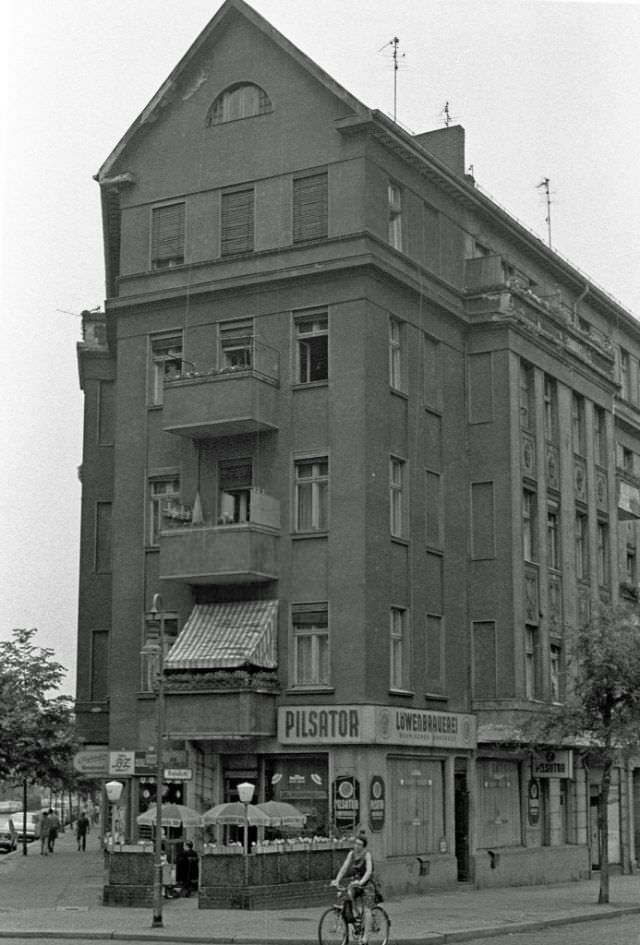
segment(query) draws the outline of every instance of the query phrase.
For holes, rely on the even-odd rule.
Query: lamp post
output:
[[[244,859],[244,884],[247,888],[249,879],[248,840],[248,807],[252,800],[254,792],[254,785],[249,782],[239,783],[237,788],[239,798],[244,808],[244,841],[243,845]]]
[[[162,907],[163,903],[162,878],[163,869],[162,856],[162,789],[164,778],[163,742],[164,728],[164,645],[163,604],[161,596],[156,593],[153,597],[150,613],[153,619],[157,622],[159,631],[158,642],[158,661],[156,707],[157,740],[156,749],[156,816],[154,858],[153,911],[152,928],[163,928]]]
[[[113,845],[115,845],[115,836],[116,808],[121,798],[124,787],[122,781],[113,780],[105,783],[105,789],[109,803],[111,806],[111,832],[113,839]]]

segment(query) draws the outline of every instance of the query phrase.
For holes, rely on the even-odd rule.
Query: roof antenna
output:
[[[536,189],[543,188],[545,196],[546,208],[547,213],[546,214],[545,221],[547,224],[548,244],[550,249],[552,247],[551,230],[551,205],[550,184],[550,180],[548,177],[544,177],[542,181],[536,186]]]
[[[399,53],[398,47],[400,42],[398,37],[395,37],[383,46],[378,52],[381,52],[389,46],[393,46],[393,51],[392,56],[393,60],[394,80],[394,98],[393,117],[394,123],[397,119],[397,73],[399,68],[399,64],[398,60],[405,57],[405,53]]]
[[[454,116],[451,115],[449,107],[449,103],[450,102],[446,101],[444,107],[441,112],[445,126],[445,127],[449,127],[453,119],[454,121]]]

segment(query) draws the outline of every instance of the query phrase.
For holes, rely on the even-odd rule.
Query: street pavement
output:
[[[100,940],[222,943],[234,945],[272,943],[279,945],[317,945],[317,922],[323,907],[282,909],[272,911],[198,910],[197,898],[163,900],[163,929],[151,929],[152,908],[102,907],[101,892],[104,880],[103,857],[96,834],[89,835],[86,853],[77,852],[74,836],[68,831],[59,836],[55,854],[41,857],[38,844],[30,844],[27,857],[19,851],[0,857],[0,944],[3,938]],[[493,890],[475,890],[466,885],[454,890],[431,892],[424,896],[406,896],[389,899],[384,905],[391,919],[391,945],[438,945],[574,923],[583,919],[603,918],[640,913],[640,876],[611,877],[611,905],[597,906],[598,880],[546,886],[513,887]],[[332,890],[327,889],[327,905],[333,901]],[[609,941],[604,923],[602,941]]]

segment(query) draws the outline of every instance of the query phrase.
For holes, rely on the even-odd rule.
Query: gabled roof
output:
[[[221,30],[230,18],[239,16],[243,17],[269,38],[332,93],[356,113],[369,114],[368,108],[341,86],[330,76],[302,52],[243,0],[225,0],[224,3],[169,75],[165,81],[116,146],[94,177],[99,183],[104,183],[110,178],[113,167],[139,131],[146,124],[155,121],[159,112],[170,100],[183,75],[199,52],[216,32]]]

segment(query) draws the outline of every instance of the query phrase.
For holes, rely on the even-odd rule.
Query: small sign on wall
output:
[[[369,824],[371,832],[378,832],[383,829],[385,821],[385,784],[383,778],[379,776],[373,776],[370,783],[369,796]]]

